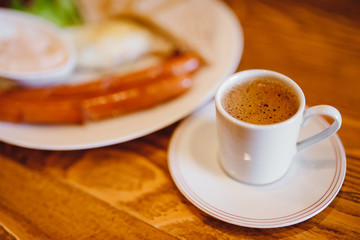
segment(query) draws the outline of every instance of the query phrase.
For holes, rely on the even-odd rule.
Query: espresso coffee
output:
[[[296,94],[289,86],[278,80],[270,78],[259,78],[243,83],[232,88],[222,99],[222,104],[225,110],[233,117],[245,122],[249,123],[262,125],[279,123],[290,118],[298,111],[300,103]]]

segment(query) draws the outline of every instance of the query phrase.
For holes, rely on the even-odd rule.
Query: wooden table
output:
[[[177,189],[169,173],[167,161],[167,148],[172,134],[178,123],[152,134],[129,142],[96,149],[73,151],[44,151],[27,149],[0,142],[0,239],[218,239],[277,238],[314,239],[360,239],[360,79],[360,2],[355,0],[331,1],[277,1],[227,0],[227,4],[233,9],[243,26],[245,37],[245,47],[242,60],[237,70],[263,68],[278,71],[293,78],[303,89],[306,96],[308,105],[325,104],[332,105],[339,109],[343,117],[343,125],[338,133],[344,145],[347,159],[347,173],[343,186],[334,201],[323,211],[309,220],[289,227],[273,229],[253,229],[231,225],[217,220],[198,210]]]

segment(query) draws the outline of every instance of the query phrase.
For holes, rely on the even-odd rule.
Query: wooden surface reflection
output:
[[[236,226],[219,221],[207,215],[196,208],[182,196],[174,184],[169,173],[167,162],[167,148],[172,134],[178,123],[145,137],[117,145],[95,149],[76,151],[43,151],[27,149],[0,143],[0,239],[253,239],[287,238],[304,239],[358,239],[360,232],[360,114],[359,108],[360,94],[360,2],[355,0],[337,1],[247,1],[227,0],[227,4],[234,10],[244,28],[245,44],[243,57],[238,69],[262,68],[278,71],[294,79],[303,89],[306,96],[308,105],[327,104],[332,105],[339,109],[343,117],[343,125],[338,134],[344,145],[347,158],[347,174],[343,186],[334,201],[322,212],[309,220],[286,228],[270,229],[252,229]]]

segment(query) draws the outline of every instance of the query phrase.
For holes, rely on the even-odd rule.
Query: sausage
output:
[[[191,88],[192,84],[192,79],[187,75],[182,75],[180,76],[173,76],[160,78],[159,80],[145,84],[135,88],[131,88],[108,94],[83,100],[81,103],[81,108],[83,111],[86,119],[94,120],[98,120],[141,109],[147,108],[156,105],[181,94]]]
[[[198,57],[191,53],[186,53],[188,54],[177,55],[165,60],[158,64],[137,72],[129,73],[131,74],[117,76],[113,75],[104,76],[97,80],[87,83],[71,86],[62,86],[48,87],[37,89],[18,89],[4,93],[8,98],[23,99],[45,99],[51,96],[69,96],[73,97],[75,96],[82,97],[82,95],[96,95],[102,92],[105,92],[112,89],[129,88],[158,78],[161,76],[177,76],[192,72],[198,69],[200,62]]]
[[[169,76],[177,76],[193,72],[198,69],[200,65],[200,61],[198,57],[193,54],[190,53],[186,54],[174,56],[161,62],[161,63],[143,70],[136,72],[123,76],[116,76],[112,75],[108,76],[104,76],[100,81],[96,81],[75,86],[65,86],[57,88],[52,91],[52,94],[58,96],[80,94],[85,94],[96,93],[113,89],[126,88],[136,86],[145,82],[148,81],[154,80],[162,76],[164,77]]]
[[[20,110],[21,122],[33,123],[42,124],[62,124],[81,123],[85,123],[85,120],[78,103],[76,101],[58,100],[52,100],[42,101],[36,100],[34,101],[19,101],[16,105],[20,106]]]
[[[98,120],[141,109],[153,106],[183,93],[191,87],[192,81],[190,77],[191,73],[197,70],[200,65],[199,58],[192,54],[186,54],[173,57],[155,66],[133,73],[121,76],[110,76],[88,83],[72,86],[65,86],[49,87],[37,89],[22,89],[10,90],[0,93],[0,120],[14,122],[22,122],[44,124],[75,124],[84,123],[89,120]]]
[[[84,95],[81,99],[77,97],[71,98],[60,98],[56,96],[49,96],[44,102],[44,99],[32,99],[34,100],[20,98],[16,99],[5,98],[0,96],[1,107],[0,108],[0,120],[15,122],[22,122],[42,124],[55,124],[84,123],[89,120],[98,120],[141,109],[153,106],[183,93],[189,89],[192,85],[192,81],[188,74],[177,76],[167,76],[132,87],[128,88],[124,88],[117,91],[113,90],[93,96],[88,97]]]
[[[22,99],[16,100],[5,98],[0,97],[1,106],[0,109],[0,121],[17,122],[15,123],[24,122],[30,123],[49,124],[58,124],[81,123],[85,122],[85,119],[84,119],[78,104],[72,100],[60,100],[48,99],[45,101],[36,99],[34,100],[26,100]]]

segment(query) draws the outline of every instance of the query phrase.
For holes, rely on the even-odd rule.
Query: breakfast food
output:
[[[28,86],[34,87],[38,87],[50,84],[61,83],[70,76],[74,69],[75,65],[75,58],[72,44],[61,34],[62,29],[48,21],[32,14],[1,8],[0,13],[0,77],[11,79],[17,83]],[[4,84],[0,83],[0,90]],[[1,78],[0,82],[4,82]]]
[[[9,19],[5,18],[0,20],[0,27],[2,30],[0,36],[0,70],[14,72],[21,72],[28,73],[26,72],[45,70],[57,67],[66,62],[68,57],[67,52],[61,41],[57,38],[49,31],[44,30],[40,27],[31,23],[26,22],[25,19],[16,19],[12,21],[6,21]],[[36,43],[38,44],[28,44],[28,42]]]
[[[189,49],[185,48],[174,39],[152,24],[134,17],[118,16],[96,22],[88,22],[82,25],[69,27],[63,30],[67,39],[74,43],[74,47],[77,54],[77,65],[75,70],[68,80],[59,85],[45,86],[35,88],[19,85],[0,89],[0,121],[6,121],[19,123],[50,124],[81,124],[91,121],[96,121],[155,106],[159,104],[181,95],[192,87],[192,74],[200,67],[200,58]]]
[[[183,54],[169,58],[163,61],[157,65],[141,71],[127,74],[122,76],[108,76],[92,82],[71,86],[58,86],[35,89],[21,88],[10,89],[5,91],[0,92],[0,120],[5,121],[50,124],[84,123],[89,120],[98,120],[141,109],[155,105],[180,95],[190,88],[192,84],[191,77],[191,73],[198,69],[200,62],[196,55],[188,54]]]
[[[118,17],[119,18],[110,19],[96,23],[89,23],[84,25],[67,28],[68,37],[75,43],[78,61],[78,67],[88,69],[93,68],[98,70],[103,69],[115,68],[124,64],[132,63],[141,58],[152,56],[158,56],[162,57],[171,55],[176,49],[175,44],[152,28],[145,24],[130,18]]]

